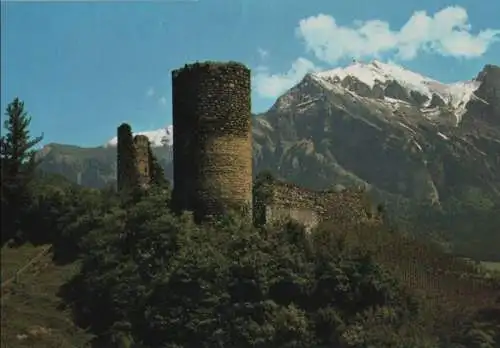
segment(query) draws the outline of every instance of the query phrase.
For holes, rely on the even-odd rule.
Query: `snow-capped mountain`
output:
[[[414,72],[392,63],[385,63],[375,60],[369,63],[355,62],[351,65],[320,72],[308,74],[305,79],[313,79],[323,87],[326,93],[329,91],[339,93],[354,94],[355,97],[367,97],[388,105],[394,110],[409,104],[418,107],[424,117],[431,117],[439,113],[444,107],[450,113],[454,115],[456,124],[460,123],[462,116],[466,113],[468,102],[474,99],[486,103],[474,93],[481,86],[481,81],[477,79],[446,84]],[[173,125],[160,129],[134,133],[134,135],[146,135],[150,140],[152,147],[159,147],[173,144]],[[285,93],[278,101],[276,106],[286,109],[292,100],[290,93]],[[314,95],[308,100],[303,100],[298,106],[309,105],[312,100],[316,99],[318,95]],[[105,143],[105,146],[117,146],[117,136]]]
[[[397,83],[408,92],[406,97],[401,101],[408,101],[408,97],[413,96],[423,109],[435,107],[433,100],[440,99],[440,103],[448,106],[453,110],[458,122],[466,110],[466,105],[471,99],[475,97],[474,92],[480,87],[480,81],[474,80],[446,84],[424,76],[406,69],[398,65],[389,63],[383,63],[376,60],[369,63],[356,62],[348,67],[335,69],[312,74],[313,77],[324,84],[328,88],[339,84],[345,87],[349,87],[348,79],[353,78],[369,87],[377,95],[382,97],[381,91],[384,91],[392,83]],[[383,98],[390,102],[399,97],[384,95]]]
[[[254,147],[254,163],[257,169],[274,168],[278,175],[317,189],[326,187],[333,181],[344,186],[355,184],[372,186],[386,193],[437,203],[450,197],[449,185],[464,185],[500,195],[500,74],[500,67],[488,65],[475,78],[468,81],[445,84],[396,65],[374,61],[369,63],[355,63],[347,67],[309,74],[279,98],[269,111],[256,118],[253,125]]]
[[[173,142],[173,125],[166,126],[168,127],[155,130],[140,132],[133,133],[133,135],[143,135],[147,136],[149,140],[152,147],[161,147],[167,145],[172,146]],[[105,144],[106,147],[113,147],[117,146],[117,137],[114,137]]]

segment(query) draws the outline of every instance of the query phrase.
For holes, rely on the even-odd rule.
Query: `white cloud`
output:
[[[147,90],[146,95],[148,97],[152,97],[155,93],[155,89],[152,87],[151,87]]]
[[[257,93],[261,96],[267,98],[274,98],[280,95],[299,81],[306,73],[317,70],[317,67],[308,59],[300,57],[293,62],[291,68],[286,73],[278,74],[272,74],[267,67],[261,66],[256,69],[257,73],[254,75],[253,82]]]
[[[167,98],[164,96],[163,96],[159,98],[158,101],[160,105],[166,105],[167,103]]]
[[[474,33],[469,22],[467,11],[462,7],[450,6],[430,15],[425,11],[416,11],[399,30],[392,29],[387,21],[376,19],[364,21],[355,21],[350,25],[345,26],[338,23],[334,17],[324,14],[308,17],[300,20],[296,29],[296,35],[303,43],[307,52],[312,53],[314,57],[320,61],[333,65],[344,59],[379,58],[383,55],[386,59],[407,60],[415,59],[421,52],[459,58],[473,58],[482,56],[492,44],[500,40],[500,29],[487,29]],[[298,58],[292,65],[289,71],[283,74],[275,74],[264,68],[259,68],[254,81],[257,93],[261,96],[267,98],[275,98],[299,81],[307,71],[316,70],[314,63],[304,58]]]
[[[258,53],[260,57],[262,60],[266,59],[269,55],[269,51],[266,50],[259,47],[258,49]]]
[[[455,57],[472,58],[481,56],[487,51],[491,44],[500,39],[500,29],[486,29],[475,34],[471,31],[472,27],[468,22],[468,15],[465,9],[461,7],[452,6],[443,9],[430,16],[424,11],[416,11],[399,30],[392,30],[388,22],[380,20],[356,21],[350,26],[343,26],[338,24],[334,17],[323,14],[306,18],[301,20],[296,30],[296,34],[304,43],[307,51],[312,52],[319,60],[333,64],[342,59],[349,58],[377,57],[383,54],[396,54],[396,58],[403,60],[410,60],[416,58],[421,51]]]

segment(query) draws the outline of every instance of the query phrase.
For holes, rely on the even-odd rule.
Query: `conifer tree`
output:
[[[22,217],[28,209],[30,193],[30,184],[33,180],[37,163],[35,159],[35,151],[34,147],[43,139],[43,135],[38,137],[32,138],[29,131],[29,126],[31,122],[31,118],[25,110],[23,101],[16,97],[6,108],[4,126],[6,132],[0,139],[1,190],[2,198],[2,243],[15,235],[19,236],[21,228]]]

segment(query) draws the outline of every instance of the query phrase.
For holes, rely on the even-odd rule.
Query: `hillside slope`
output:
[[[87,347],[91,336],[75,326],[70,312],[61,308],[62,301],[58,296],[61,286],[78,271],[78,264],[71,264],[57,267],[52,261],[52,254],[48,253],[39,259],[19,276],[17,281],[2,287],[1,308],[2,312],[1,327],[1,345],[6,348],[19,347],[56,348]],[[22,267],[42,252],[45,246],[35,247],[28,244],[18,248],[2,247],[2,283],[10,278]]]

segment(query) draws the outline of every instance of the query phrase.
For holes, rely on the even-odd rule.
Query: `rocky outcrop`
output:
[[[414,102],[413,98],[410,95],[408,90],[401,86],[398,82],[394,81],[390,81],[386,86],[384,92],[386,97],[388,97],[399,100],[409,102],[409,103]]]
[[[468,117],[478,118],[485,122],[486,122],[495,127],[500,127],[500,66],[486,65],[482,71],[477,76],[476,80],[481,83],[479,87],[475,92],[475,98],[470,102]]]

